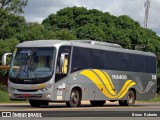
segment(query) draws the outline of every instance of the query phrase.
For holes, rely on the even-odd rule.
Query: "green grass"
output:
[[[10,102],[9,97],[7,92],[5,91],[0,90],[0,103]]]

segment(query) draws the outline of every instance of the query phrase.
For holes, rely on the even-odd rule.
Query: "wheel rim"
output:
[[[134,94],[131,92],[129,92],[128,99],[129,104],[133,104],[134,102]]]
[[[74,91],[71,95],[71,100],[73,104],[78,104],[79,100],[79,95],[75,92]]]

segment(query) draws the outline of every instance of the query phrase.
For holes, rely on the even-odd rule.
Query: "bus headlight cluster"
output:
[[[16,89],[9,85],[8,84],[8,89],[11,91],[15,91]]]
[[[48,91],[52,86],[52,84],[48,85],[39,91],[43,92]]]

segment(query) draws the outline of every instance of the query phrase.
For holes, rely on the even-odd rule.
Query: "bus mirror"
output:
[[[7,63],[6,64],[7,59],[7,55],[8,56],[12,55],[12,53],[5,53],[4,55],[3,53],[2,60],[2,65],[6,65]]]
[[[60,57],[60,67],[61,73],[66,73],[66,69],[65,71],[63,70],[65,65],[66,65],[66,59],[67,59],[69,54],[67,53],[62,53]]]

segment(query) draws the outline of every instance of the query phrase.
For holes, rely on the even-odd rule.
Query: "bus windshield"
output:
[[[43,78],[51,76],[53,72],[54,61],[55,53],[55,48],[17,48],[13,54],[13,56],[10,67],[9,76],[9,77],[17,79],[34,79],[38,80],[39,78]]]

